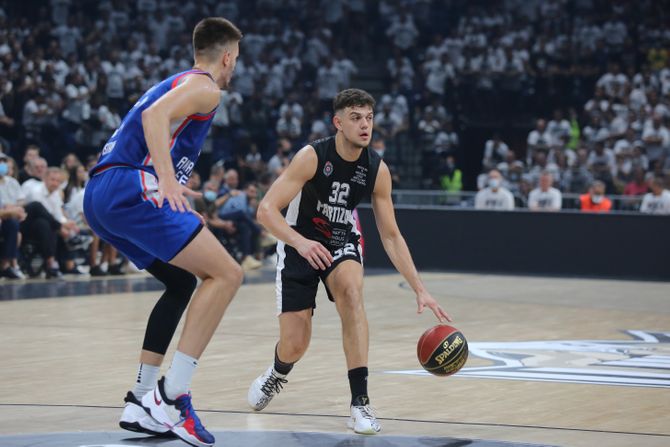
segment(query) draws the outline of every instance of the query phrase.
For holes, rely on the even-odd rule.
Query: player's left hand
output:
[[[158,201],[158,207],[161,208],[166,200],[173,211],[186,212],[192,211],[190,204],[186,196],[196,197],[194,198],[200,197],[202,193],[194,191],[172,179],[161,182],[159,178],[158,187],[159,198]]]
[[[422,313],[425,307],[430,308],[441,323],[443,323],[447,321],[452,322],[452,318],[444,311],[436,300],[427,292],[423,292],[418,294],[417,295],[417,304],[418,306],[417,313],[420,314]]]

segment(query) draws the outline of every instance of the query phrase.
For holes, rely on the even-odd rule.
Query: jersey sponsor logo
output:
[[[323,169],[323,174],[327,177],[328,177],[332,174],[334,169],[332,164],[330,161],[326,161],[326,162]]]
[[[351,183],[356,183],[360,185],[365,186],[366,184],[368,168],[365,167],[360,165],[356,165],[356,170],[354,174],[351,179]]]
[[[180,184],[186,184],[188,180],[195,165],[195,163],[188,158],[184,156],[179,161],[176,166],[176,178]]]
[[[317,203],[317,211],[327,218],[331,223],[346,224],[350,223],[352,218],[352,211],[344,207],[340,206],[334,206],[324,203],[319,200]]]
[[[315,229],[324,235],[328,240],[332,236],[332,232],[330,224],[324,219],[319,217],[316,217],[312,219],[313,224],[315,225]]]
[[[463,368],[455,376],[489,379],[550,382],[638,387],[670,388],[670,332],[656,332],[637,330],[625,330],[634,340],[568,340],[501,342],[469,342],[469,355],[490,361],[492,365]],[[383,371],[392,374],[431,375],[423,370]]]

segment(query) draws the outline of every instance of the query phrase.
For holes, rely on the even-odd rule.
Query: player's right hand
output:
[[[192,210],[189,202],[186,196],[199,197],[203,194],[202,193],[194,191],[172,179],[164,182],[159,181],[158,190],[159,194],[158,205],[161,209],[166,199],[173,211],[186,212],[191,212]]]
[[[319,270],[325,270],[330,266],[333,261],[331,253],[327,250],[325,246],[318,242],[310,239],[303,238],[295,247],[299,254],[307,260],[314,269]]]

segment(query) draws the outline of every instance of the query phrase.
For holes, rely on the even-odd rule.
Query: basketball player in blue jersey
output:
[[[190,383],[199,359],[242,281],[242,270],[203,223],[203,219],[192,210],[186,197],[198,194],[184,186],[195,165],[220,97],[220,90],[228,85],[234,71],[242,34],[235,25],[223,18],[206,18],[197,24],[193,32],[194,68],[172,76],[153,86],[140,98],[104,147],[98,163],[91,171],[91,179],[85,191],[84,212],[90,227],[103,239],[115,246],[140,268],[145,269],[165,285],[165,291],[156,304],[149,318],[140,357],[139,371],[134,389],[127,393],[120,426],[125,429],[152,434],[173,434],[194,446],[213,446],[214,438],[202,425],[191,404]],[[164,355],[189,300],[190,304],[180,341],[166,376],[157,381]],[[196,276],[203,281],[196,291]]]
[[[363,303],[363,273],[360,237],[352,216],[356,206],[364,196],[371,196],[377,226],[385,249],[394,265],[415,291],[419,314],[428,306],[441,322],[452,320],[425,288],[414,265],[409,250],[397,226],[391,196],[391,178],[389,169],[376,153],[368,148],[372,136],[374,99],[366,92],[356,89],[347,89],[335,96],[333,122],[337,130],[336,135],[309,144],[297,153],[284,173],[277,179],[259,205],[258,220],[279,239],[276,284],[280,332],[272,366],[252,383],[248,392],[248,403],[254,410],[261,411],[282,388],[292,367],[305,353],[311,337],[312,319],[319,280],[324,283],[329,297],[334,303],[341,319],[344,349],[351,393],[350,418],[347,426],[360,434],[377,434],[381,428],[371,408],[367,390],[368,364],[368,325]],[[285,219],[280,211],[288,206]]]

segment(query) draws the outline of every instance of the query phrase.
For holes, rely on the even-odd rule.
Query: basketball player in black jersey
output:
[[[262,411],[287,381],[285,377],[307,349],[311,335],[312,317],[319,280],[324,282],[329,297],[335,304],[342,323],[343,342],[351,391],[351,416],[348,427],[361,434],[377,434],[381,428],[370,406],[367,392],[368,360],[368,325],[363,304],[363,270],[359,239],[352,215],[354,209],[364,196],[371,196],[376,221],[384,247],[394,265],[415,291],[419,314],[428,306],[441,322],[452,320],[424,287],[412,260],[410,253],[396,223],[391,196],[391,177],[387,166],[376,153],[368,148],[372,136],[374,99],[367,92],[356,89],[348,89],[339,93],[333,100],[336,135],[309,144],[298,152],[286,170],[271,187],[259,206],[257,219],[280,240],[277,247],[277,303],[280,326],[280,338],[276,346],[274,364],[252,383],[248,393],[248,402],[253,409]],[[288,206],[286,218],[280,212]]]

